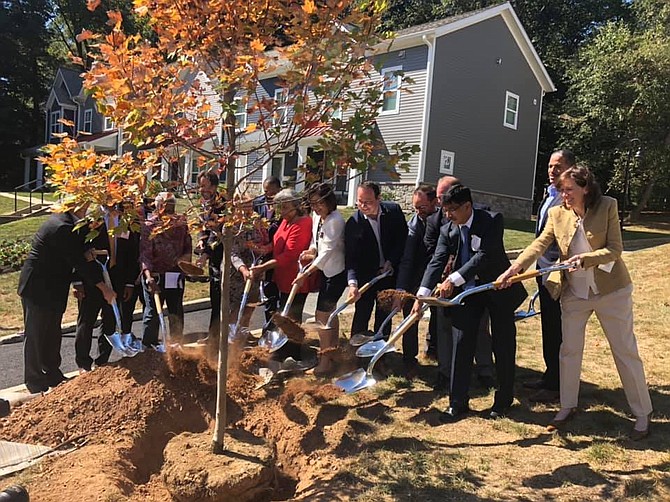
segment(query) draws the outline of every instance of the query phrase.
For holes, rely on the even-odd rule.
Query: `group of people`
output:
[[[523,383],[535,391],[530,400],[550,402],[560,399],[561,407],[549,427],[562,428],[576,412],[586,321],[595,312],[612,348],[625,393],[636,419],[631,438],[648,436],[652,406],[633,331],[632,284],[621,257],[622,241],[615,200],[602,195],[589,169],[577,166],[573,153],[562,149],[551,155],[548,171],[549,187],[538,211],[536,240],[511,264],[503,247],[503,216],[475,203],[470,189],[451,176],[440,178],[436,187],[421,184],[412,195],[414,214],[408,223],[399,204],[382,200],[379,184],[366,180],[357,187],[357,209],[345,222],[330,184],[314,185],[304,198],[272,176],[263,181],[263,195],[236,201],[252,221],[262,217],[269,225],[240,226],[232,240],[230,284],[230,316],[235,330],[248,325],[253,306],[238,312],[243,293],[251,285],[251,303],[264,303],[268,324],[273,313],[288,306],[288,316],[300,324],[307,294],[318,291],[315,319],[324,325],[345,291],[356,304],[349,334],[367,333],[374,312],[373,330],[388,338],[391,327],[383,322],[393,310],[406,316],[422,309],[421,301],[406,302],[397,294],[392,306],[378,299],[378,292],[391,289],[415,295],[449,297],[480,284],[499,281],[500,288],[468,296],[461,307],[431,307],[428,351],[435,351],[438,363],[435,390],[450,393],[450,407],[440,415],[443,422],[458,421],[469,413],[469,389],[475,360],[480,381],[496,389],[488,418],[506,417],[514,401],[516,344],[515,312],[527,296],[524,286],[510,279],[536,262],[538,268],[566,261],[577,270],[538,277],[545,372],[540,380]],[[140,291],[144,306],[142,343],[149,347],[159,344],[158,302],[167,301],[172,335],[179,337],[183,326],[184,277],[178,262],[191,261],[192,245],[186,222],[176,217],[174,195],[165,191],[156,198],[154,211],[146,217],[140,233],[109,233],[118,223],[119,213],[107,210],[96,239],[87,244],[82,233],[72,231],[86,209],[53,215],[37,233],[19,280],[25,319],[25,382],[33,393],[60,383],[60,326],[73,268],[78,280],[75,287],[80,306],[76,339],[77,363],[83,372],[107,361],[112,350],[104,336],[98,338],[98,358],[90,357],[93,323],[102,310],[102,334],[109,335],[117,328],[110,306],[115,298],[121,300],[122,332],[129,333],[135,301]],[[224,247],[218,222],[227,202],[218,193],[218,175],[204,172],[198,177],[203,227],[194,250],[202,267],[208,261],[212,306],[209,335],[203,342],[216,341],[220,327],[221,271]],[[325,376],[336,372],[332,349],[338,345],[339,327],[336,317],[331,329],[320,330],[320,358],[314,374]],[[414,326],[403,335],[403,361],[407,378],[414,378],[418,369],[418,326]],[[112,287],[103,280],[103,267],[95,261],[102,250]],[[373,287],[362,287],[376,278]]]

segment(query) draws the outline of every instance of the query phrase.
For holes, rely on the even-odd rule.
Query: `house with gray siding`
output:
[[[506,3],[500,5],[416,26],[397,32],[394,38],[380,45],[373,57],[377,70],[374,75],[384,89],[384,101],[377,122],[378,131],[385,145],[403,141],[420,146],[420,151],[409,159],[409,169],[392,178],[380,165],[361,175],[352,171],[339,177],[336,183],[342,202],[354,206],[356,187],[364,179],[380,182],[386,196],[409,206],[413,189],[422,182],[435,183],[443,175],[455,175],[472,189],[476,199],[511,217],[526,218],[531,214],[543,95],[554,91],[555,87],[511,5]],[[256,184],[272,173],[298,189],[305,187],[299,167],[310,157],[318,161],[324,153],[313,149],[320,133],[316,127],[313,134],[306,134],[291,151],[279,152],[272,158],[246,158],[252,184]],[[281,90],[275,76],[261,82],[259,95],[277,99]],[[261,140],[260,133],[242,136],[241,151]],[[245,124],[254,120],[253,116],[245,117]]]

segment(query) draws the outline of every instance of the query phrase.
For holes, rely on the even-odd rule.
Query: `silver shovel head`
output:
[[[110,335],[104,335],[106,339],[112,347],[115,350],[125,357],[126,355],[127,349],[122,340],[122,335],[117,332]]]
[[[361,368],[353,371],[345,374],[333,380],[334,385],[348,393],[353,392],[353,389],[360,385],[366,378],[366,371]]]
[[[365,378],[357,385],[351,389],[346,393],[354,393],[367,388],[374,386],[377,382],[375,378],[366,374]]]
[[[263,344],[261,344],[261,340],[258,341],[260,346],[268,348],[270,353],[275,352],[284,346],[288,341],[288,337],[280,330],[275,329],[267,331],[265,335],[265,339]]]
[[[385,347],[387,343],[385,340],[381,339],[382,340],[371,341],[359,347],[356,352],[357,357],[365,358],[372,357]],[[391,346],[383,353],[393,352],[397,350],[395,346]]]

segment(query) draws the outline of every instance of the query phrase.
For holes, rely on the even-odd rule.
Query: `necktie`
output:
[[[116,265],[116,235],[108,233],[110,250],[110,258],[109,263],[110,269]],[[108,232],[113,232],[114,228],[117,226],[116,217],[112,215],[108,219]]]
[[[469,227],[465,225],[460,227],[461,239],[461,251],[460,249],[461,266],[465,265],[472,257],[471,252],[469,233]],[[470,289],[476,285],[474,279],[469,279],[463,286],[464,290]]]

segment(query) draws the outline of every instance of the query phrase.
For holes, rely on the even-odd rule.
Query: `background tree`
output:
[[[655,0],[639,0],[633,4],[634,17],[629,23],[619,22],[609,23],[598,30],[593,40],[581,49],[576,66],[570,71],[571,85],[568,95],[569,114],[565,116],[565,141],[572,141],[575,147],[595,170],[608,189],[615,195],[623,193],[627,170],[630,178],[630,189],[635,208],[631,216],[634,220],[648,203],[655,189],[667,190],[670,176],[670,33],[670,4]],[[643,157],[636,162],[634,155],[639,143]]]
[[[0,7],[0,44],[3,53],[0,59],[0,147],[3,153],[3,161],[0,165],[0,186],[14,187],[22,182],[23,162],[18,156],[22,149],[40,142],[44,140],[44,116],[40,109],[40,104],[48,93],[49,86],[55,72],[55,61],[48,51],[50,36],[47,25],[50,15],[49,3],[45,0],[6,0]]]

